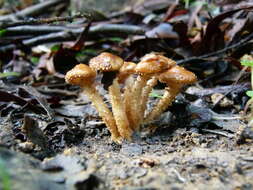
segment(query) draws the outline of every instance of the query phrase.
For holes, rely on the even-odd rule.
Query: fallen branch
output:
[[[89,20],[95,21],[99,21],[107,19],[106,18],[104,15],[99,12],[95,10],[90,9],[86,9],[86,10],[71,16],[60,17],[46,18],[32,18],[32,17],[25,20],[21,20],[10,22],[6,22],[0,23],[0,29],[5,29],[9,27],[28,25],[48,24],[51,23],[56,22],[60,22],[64,21],[67,22],[71,22],[75,19],[80,18],[85,18]],[[1,16],[0,18],[1,20]]]
[[[19,19],[20,18],[24,18],[24,17],[36,15],[43,12],[44,11],[49,8],[52,7],[56,6],[58,4],[62,3],[66,3],[66,1],[64,0],[52,0],[50,1],[43,1],[43,2],[26,8],[16,13],[5,15],[0,17],[0,22],[6,22],[6,23],[11,21],[15,21]]]
[[[77,36],[81,34],[83,30],[83,28],[78,28],[80,29],[72,29],[54,33],[43,35],[22,41],[22,44],[29,47],[41,44],[52,42],[60,42],[64,41],[75,40]],[[89,33],[90,35],[101,34],[108,34],[112,35],[115,34],[120,35],[118,34],[133,35],[138,34],[143,35],[145,32],[141,27],[133,25],[117,24],[101,24],[103,25],[99,25],[91,27]],[[15,49],[21,47],[18,45],[14,44],[10,44],[5,46],[0,47],[0,52],[2,52]]]
[[[3,37],[17,35],[30,35],[28,34],[36,35],[52,33],[61,32],[70,32],[75,34],[79,34],[82,30],[83,26],[47,26],[49,25],[33,26],[25,25],[23,26],[18,26],[14,27],[6,28]],[[133,25],[119,24],[102,24],[100,25],[96,25],[91,27],[90,31],[92,34],[97,33],[103,32],[104,33],[108,32],[109,33],[113,32],[127,34],[127,33],[132,34],[144,34],[144,30],[141,27]]]
[[[37,19],[33,18],[28,18],[30,19],[24,20],[11,22],[5,23],[7,22],[0,23],[0,27],[1,29],[5,29],[9,27],[19,26],[28,25],[46,24],[52,23],[55,22],[59,22],[63,21],[67,22],[71,22],[75,19],[80,18],[90,18],[89,12],[88,14],[84,13],[80,14],[81,13],[71,16],[61,17],[45,18],[41,18]]]
[[[4,35],[3,37],[9,36],[20,35],[26,35],[30,34],[35,35],[45,34],[59,32],[66,31],[70,31],[78,28],[76,27],[58,26],[40,25],[36,26],[22,25],[24,26],[20,26],[10,27],[5,29]]]

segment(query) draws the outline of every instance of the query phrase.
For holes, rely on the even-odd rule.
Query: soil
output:
[[[26,121],[22,123],[23,132],[26,127],[26,132],[22,135],[22,130],[18,132],[9,129],[14,122],[2,121],[0,136],[2,147],[0,151],[1,158],[10,177],[11,189],[47,189],[51,190],[58,189],[120,189],[125,190],[186,189],[253,189],[253,166],[252,129],[240,126],[234,135],[225,137],[223,133],[219,134],[205,133],[193,128],[188,129],[185,127],[177,128],[166,125],[159,128],[149,128],[144,132],[136,134],[132,142],[124,142],[120,145],[111,142],[109,132],[101,122],[91,119],[84,124],[82,120],[76,126],[73,122],[70,130],[71,119],[66,127],[62,122],[48,124],[42,134],[42,124],[28,115]],[[90,113],[94,114],[93,108],[88,104],[86,108]],[[34,127],[29,136],[29,122]],[[15,142],[12,141],[15,135]]]

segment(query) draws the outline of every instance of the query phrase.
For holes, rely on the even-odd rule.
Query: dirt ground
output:
[[[181,128],[175,130],[167,127],[163,127],[152,134],[137,134],[132,142],[124,142],[120,145],[111,142],[107,129],[100,125],[95,127],[91,125],[85,128],[83,139],[78,145],[65,146],[59,149],[60,145],[56,143],[59,151],[54,154],[50,153],[47,149],[43,150],[32,143],[16,141],[14,146],[15,152],[11,148],[1,147],[0,152],[1,156],[10,177],[10,181],[12,189],[87,189],[118,189],[127,190],[180,189],[238,189],[249,190],[253,188],[253,150],[251,142],[244,139],[243,135],[247,137],[253,131],[242,132],[238,132],[232,137],[225,137],[218,134],[200,133],[193,129],[188,130]],[[7,143],[11,133],[1,130],[1,141]],[[1,128],[8,128],[8,125],[1,125]]]

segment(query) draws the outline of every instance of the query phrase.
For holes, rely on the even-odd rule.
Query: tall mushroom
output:
[[[165,92],[163,96],[158,102],[152,110],[152,111],[148,113],[144,120],[144,123],[148,123],[152,121],[163,112],[167,109],[167,108],[172,102],[180,91],[180,90],[184,85],[194,83],[197,79],[195,74],[187,70],[182,67],[176,65],[165,72],[159,75],[159,81],[167,84],[169,86],[165,88]]]
[[[119,132],[121,136],[122,137],[126,139],[130,140],[133,132],[129,126],[129,124],[122,98],[121,96],[119,83],[118,82],[118,78],[116,77],[113,81],[111,86],[109,87],[108,92],[109,90],[110,99],[112,106],[112,110],[116,123]],[[122,66],[124,62],[121,58],[117,56],[107,52],[104,52],[90,60],[89,64],[91,68],[97,71],[108,72],[118,72]]]
[[[136,64],[132,62],[124,62],[124,63],[120,69],[117,77],[119,82],[120,83],[124,84],[123,100],[123,104],[125,107],[125,111],[128,119],[129,125],[129,127],[134,131],[133,122],[134,124],[131,112],[131,107],[132,91],[132,87],[134,83],[134,77],[131,75],[135,74],[135,70]]]
[[[156,83],[155,80],[157,80],[156,77],[160,73],[165,71],[172,67],[176,63],[168,58],[157,53],[150,53],[145,55],[137,65],[135,69],[135,70],[138,75],[138,76],[135,83],[133,87],[133,95],[132,112],[134,119],[134,123],[137,130],[139,129],[139,124],[142,123],[147,100],[148,100],[148,95]],[[148,81],[148,80],[154,76],[152,84],[146,82]],[[146,89],[144,88],[147,84],[148,85]]]
[[[86,95],[87,95],[93,104],[96,108],[100,116],[105,123],[111,133],[111,136],[112,140],[119,143],[121,140],[121,138],[114,119],[112,114],[105,103],[104,103],[103,99],[97,91],[95,87],[94,86],[94,80],[96,76],[96,72],[94,71],[88,66],[84,64],[79,64],[74,67],[74,68],[67,72],[67,73],[65,77],[66,82],[73,85],[77,85],[81,87]]]

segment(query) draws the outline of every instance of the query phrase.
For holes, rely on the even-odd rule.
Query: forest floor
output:
[[[239,1],[235,4],[231,2],[181,1],[177,2],[164,0],[130,1],[90,1],[73,1],[55,0],[36,2],[23,0],[15,5],[15,10],[10,8],[10,2],[0,2],[0,176],[0,189],[7,190],[55,190],[72,189],[82,190],[105,189],[128,190],[170,190],[190,189],[197,190],[216,189],[253,190],[253,128],[244,116],[253,110],[246,109],[249,98],[245,92],[251,92],[250,69],[242,66],[242,55],[253,55],[253,18],[251,1]],[[141,130],[133,134],[132,142],[125,140],[120,144],[112,142],[110,133],[94,107],[79,87],[66,84],[64,77],[67,71],[77,64],[85,63],[105,50],[120,56],[125,60],[137,62],[147,53],[158,52],[174,60],[180,65],[195,73],[198,79],[196,83],[184,87],[173,103],[162,115],[149,125],[142,126]],[[110,85],[115,76],[106,76],[101,74],[96,79],[97,89],[107,104],[110,100],[106,86]],[[148,110],[159,100],[164,92],[164,85],[158,84],[149,96]],[[82,15],[74,13],[81,10]],[[101,10],[98,12],[87,8]],[[75,16],[69,16],[71,12]]]

